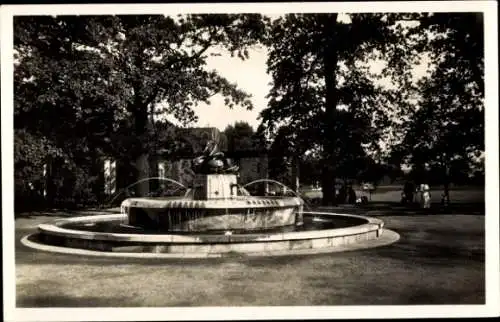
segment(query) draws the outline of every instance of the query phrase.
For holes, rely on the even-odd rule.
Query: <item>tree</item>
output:
[[[303,145],[297,140],[293,140],[293,128],[286,126],[281,126],[270,143],[269,153],[270,151],[269,168],[269,174],[270,178],[277,180],[297,191],[299,190],[298,184],[298,180],[300,176],[300,160],[298,151]],[[263,129],[259,128],[260,132],[258,133],[262,133]]]
[[[67,153],[70,160],[80,158],[95,159],[94,155],[108,155],[131,159],[130,169],[135,172],[136,179],[141,179],[149,176],[149,153],[154,146],[155,133],[154,118],[169,114],[184,124],[196,120],[192,107],[201,102],[209,103],[210,96],[221,94],[229,108],[238,105],[248,108],[252,107],[249,96],[216,72],[204,67],[210,47],[218,46],[243,59],[248,57],[247,48],[259,40],[263,30],[263,21],[259,15],[214,15],[162,16],[137,15],[117,16],[42,16],[16,17],[14,23],[14,45],[17,55],[15,73],[15,128],[26,129],[35,136],[53,138],[54,145]],[[147,193],[148,187],[147,182],[138,185],[140,195]]]
[[[39,181],[37,177],[30,176],[24,170],[32,168],[40,174],[45,163],[48,173],[52,169],[48,165],[53,161],[63,160],[61,166],[65,168],[80,168],[76,165],[83,160],[90,161],[95,159],[100,148],[90,149],[88,131],[93,132],[92,126],[101,129],[105,128],[106,117],[97,110],[86,118],[87,124],[82,116],[84,112],[93,112],[93,104],[100,98],[91,94],[95,88],[91,88],[87,79],[94,76],[102,67],[97,58],[92,69],[85,66],[81,60],[75,59],[70,63],[74,42],[76,46],[86,35],[76,24],[66,26],[68,30],[58,40],[57,35],[61,26],[55,23],[54,17],[16,17],[14,25],[15,72],[14,77],[14,122],[16,143],[15,163],[16,183]],[[51,202],[54,196],[55,180],[47,182],[47,199]],[[90,52],[83,52],[80,58],[91,60],[94,55]],[[38,150],[36,157],[25,158],[25,152]],[[77,188],[67,190],[67,194],[76,192]],[[90,178],[89,173],[82,177]],[[46,148],[39,149],[40,145]]]
[[[350,163],[349,157],[356,158],[363,156],[360,146],[374,150],[391,121],[388,116],[392,103],[399,101],[399,114],[403,110],[412,90],[410,66],[418,61],[418,55],[411,54],[419,34],[406,34],[409,27],[404,27],[396,19],[416,19],[413,14],[349,14],[350,23],[341,22],[336,13],[326,14],[290,14],[275,20],[269,29],[268,44],[270,48],[268,69],[273,79],[273,86],[269,95],[268,108],[261,112],[263,127],[268,134],[279,133],[293,143],[295,154],[300,155],[315,143],[322,147],[322,179],[323,201],[326,205],[335,201],[334,184],[338,165]],[[372,73],[368,63],[377,59],[384,59],[387,63],[381,74]],[[397,80],[404,90],[385,88],[375,81],[383,79]],[[283,133],[275,130],[280,127],[284,127]]]
[[[484,48],[482,14],[472,13],[436,13],[425,16],[422,20],[421,28],[429,29],[433,37],[425,40],[424,47],[428,52],[434,68],[430,74],[420,82],[421,96],[416,108],[406,124],[406,134],[402,143],[394,153],[396,158],[418,170],[427,166],[434,174],[432,177],[444,185],[444,196],[449,202],[449,186],[450,182],[465,183],[468,175],[472,176],[477,168],[484,169],[482,157],[484,149]]]
[[[251,125],[246,122],[241,121],[239,122],[235,122],[234,125],[229,125],[224,129],[223,134],[225,135],[227,143],[227,149],[230,153],[242,151],[257,151],[266,149],[265,143],[262,137],[260,137],[258,133],[256,133]]]

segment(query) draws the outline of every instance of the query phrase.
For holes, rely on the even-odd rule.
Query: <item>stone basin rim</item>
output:
[[[124,201],[122,203],[121,207],[141,208],[150,209],[175,209],[179,208],[184,209],[219,209],[266,208],[273,208],[292,207],[301,205],[301,199],[297,197],[265,197],[251,196],[245,197],[240,196],[236,197],[205,200],[198,200],[182,197],[174,197],[161,199],[157,199],[145,197],[133,198],[128,198]]]
[[[112,214],[85,216],[61,219],[57,220],[52,223],[40,224],[38,227],[39,232],[54,236],[91,240],[114,241],[120,242],[161,243],[196,244],[217,243],[234,243],[276,241],[318,239],[318,238],[337,237],[356,235],[382,230],[384,225],[382,220],[375,218],[351,214],[343,214],[327,212],[302,212],[306,215],[311,215],[337,217],[348,217],[366,220],[364,224],[348,227],[306,231],[290,232],[264,233],[253,233],[232,235],[210,234],[206,234],[202,233],[190,235],[173,234],[141,234],[96,232],[81,230],[64,228],[60,225],[71,223],[85,222],[90,221],[97,222],[126,219],[127,214]]]
[[[197,259],[220,258],[226,257],[228,254],[220,253],[137,253],[100,251],[49,245],[33,242],[29,238],[34,234],[25,236],[21,239],[21,243],[27,247],[47,252],[71,255],[110,258],[155,259]],[[338,247],[334,247],[307,249],[299,249],[271,251],[248,252],[240,255],[247,257],[261,257],[296,256],[303,256],[351,251],[386,246],[396,242],[400,239],[399,234],[386,228],[380,238],[370,240],[370,244],[364,243],[351,244]]]

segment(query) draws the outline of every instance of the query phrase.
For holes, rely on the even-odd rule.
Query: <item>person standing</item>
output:
[[[350,186],[349,184],[348,189],[348,204],[355,204],[356,202],[356,194],[351,184]]]
[[[421,204],[422,208],[426,209],[430,208],[431,204],[431,197],[430,188],[428,184],[421,184],[420,188],[421,200]]]
[[[337,199],[337,203],[340,204],[344,204],[346,201],[347,194],[347,190],[345,184],[343,184],[339,190],[338,196]]]
[[[407,181],[404,186],[403,191],[403,203],[407,203],[412,204],[414,200],[414,196],[415,188],[412,182],[408,181]]]

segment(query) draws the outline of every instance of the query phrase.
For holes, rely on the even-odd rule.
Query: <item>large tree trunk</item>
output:
[[[333,172],[329,166],[324,166],[322,170],[321,186],[322,188],[322,206],[332,206],[336,204],[335,178],[332,175]]]
[[[335,204],[335,173],[334,169],[335,163],[335,129],[337,100],[336,85],[336,73],[338,58],[338,54],[336,44],[336,27],[337,13],[332,14],[325,14],[323,17],[323,35],[325,42],[322,59],[323,59],[325,86],[325,122],[323,128],[325,132],[323,145],[324,151],[322,184],[323,198],[323,205],[327,206]]]

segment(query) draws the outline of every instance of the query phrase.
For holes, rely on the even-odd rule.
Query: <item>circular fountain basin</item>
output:
[[[239,254],[263,256],[268,255],[309,254],[372,247],[388,244],[399,240],[399,235],[384,228],[384,223],[380,219],[348,214],[338,214],[323,212],[304,212],[304,224],[291,230],[287,227],[269,229],[248,233],[228,231],[213,233],[159,233],[127,225],[127,215],[123,214],[102,215],[70,218],[58,220],[52,223],[38,225],[39,233],[23,238],[23,244],[42,250],[87,255],[122,257],[219,257],[232,254]]]
[[[121,204],[122,212],[128,214],[128,225],[146,228],[155,228],[161,231],[178,232],[199,232],[229,230],[256,231],[263,229],[301,224],[303,201],[296,197],[276,197],[237,196],[229,198],[202,200],[194,200],[188,197],[176,198],[128,198]]]

